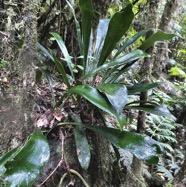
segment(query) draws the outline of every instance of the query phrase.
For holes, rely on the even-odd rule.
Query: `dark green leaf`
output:
[[[71,58],[63,41],[61,37],[56,33],[51,32],[51,35],[54,37],[58,44],[61,50],[61,52],[62,52],[65,59],[64,59],[67,63],[69,69],[72,77],[74,78],[73,68],[73,64],[72,63]]]
[[[50,152],[48,143],[45,137],[41,132],[40,130],[36,130],[31,136],[27,143],[25,144],[18,154],[17,153],[13,159],[8,161],[4,166],[5,166],[6,170],[4,174],[4,181],[9,183],[11,187],[17,187],[15,186],[23,187],[27,187],[32,186],[36,178],[43,167],[47,162],[49,158]]]
[[[174,120],[176,120],[176,119],[170,112],[165,105],[158,106],[152,105],[134,106],[127,106],[129,105],[125,106],[125,109],[131,109],[140,110],[154,114],[162,116],[165,116]]]
[[[83,40],[84,48],[83,46],[84,56],[84,63],[83,68],[84,66],[84,72],[86,69],[86,65],[88,53],[90,40],[92,24],[92,21],[94,12],[92,2],[91,0],[79,0],[79,5],[82,15],[82,28]]]
[[[132,86],[127,86],[129,96],[130,95],[132,95],[138,92],[142,92],[153,88],[158,86],[161,84],[158,82],[150,84],[148,84],[144,83],[136,84]]]
[[[132,21],[134,17],[134,15],[132,11],[132,6],[130,3],[123,11],[115,13],[111,20],[110,21],[107,34],[105,40],[101,53],[98,65],[102,65],[115,47],[118,42],[121,38],[126,32],[130,26]]]
[[[82,96],[96,106],[106,112],[116,117],[120,125],[120,127],[122,127],[126,124],[126,120],[124,116],[120,113],[118,114],[115,110],[103,96],[99,93],[97,89],[89,85],[79,85],[75,87],[74,87],[69,90],[71,93],[75,93],[80,95]]]
[[[90,162],[91,154],[90,155],[90,150],[87,138],[84,130],[82,126],[80,125],[74,127],[74,135],[76,147],[77,156],[80,164],[82,168],[82,169],[87,170],[89,166]],[[77,124],[82,124],[81,120],[79,115],[73,113],[71,116],[74,122],[79,123]]]
[[[52,51],[50,49],[50,51],[53,56],[54,61],[57,67],[57,68],[61,74],[62,78],[63,76],[64,82],[67,86],[69,89],[70,87],[70,83],[67,77],[67,75],[63,66]]]
[[[118,50],[118,51],[115,56],[116,57],[122,52],[126,49],[126,47],[130,46],[132,44],[136,41],[142,36],[144,36],[147,32],[149,30],[143,30],[139,32],[132,37],[127,40]]]
[[[144,42],[139,48],[140,49],[145,51],[147,49],[151,46],[157,41],[169,40],[173,38],[175,35],[173,34],[169,34],[164,32],[160,30],[159,29],[156,33],[151,36],[145,41]]]
[[[116,110],[118,113],[122,113],[123,109],[126,104],[128,100],[128,96],[126,87],[124,85],[118,84],[103,84],[105,85],[100,85],[96,88],[100,89],[98,90],[104,93],[108,99],[109,101]]]
[[[111,20],[107,19],[102,19],[101,21],[100,19],[98,26],[96,36],[96,42],[95,47],[94,58],[94,62],[93,60],[94,64],[96,61],[96,65],[95,63],[94,67],[97,67],[97,63],[98,63],[101,52],[101,50],[102,50],[106,35],[108,29],[109,21]]]
[[[2,156],[0,158],[0,176],[2,176],[2,175],[6,170],[5,166],[4,166],[8,160],[9,161],[10,161],[19,153],[20,149],[18,146],[17,148],[15,148],[6,153]]]
[[[116,146],[129,151],[135,155],[138,159],[147,161],[148,162],[152,164],[156,164],[158,163],[158,159],[157,154],[161,154],[162,152],[162,148],[160,145],[160,143],[154,140],[148,136],[144,136],[140,134],[132,132],[125,131],[121,131],[118,129],[111,128],[107,127],[96,126],[90,125],[83,125],[84,127],[92,130],[99,134],[108,140],[113,144]]]
[[[145,57],[150,56],[148,54],[140,50],[136,50],[124,56],[113,60],[108,63],[104,64],[90,72],[84,76],[83,75],[82,80],[84,80],[89,77],[92,76],[101,71],[106,70],[113,67],[122,65],[127,64],[133,61],[142,57]]]
[[[113,109],[109,104],[104,97],[102,97],[100,93],[99,93],[97,89],[89,85],[79,85],[75,87],[74,87],[69,90],[71,93],[75,93],[80,95],[87,99],[89,101],[96,106],[106,112],[112,115],[115,113]]]

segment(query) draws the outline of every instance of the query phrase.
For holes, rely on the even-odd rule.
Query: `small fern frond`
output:
[[[168,180],[169,181],[173,181],[174,178],[170,171],[163,166],[157,166],[157,171],[163,174],[164,174],[164,175]]]

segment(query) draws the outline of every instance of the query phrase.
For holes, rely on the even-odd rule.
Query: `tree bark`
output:
[[[23,17],[24,24],[24,43],[17,58],[17,71],[18,77],[14,77],[14,81],[15,85],[12,85],[11,95],[9,93],[3,98],[1,98],[2,106],[1,119],[0,124],[2,127],[3,131],[1,132],[3,136],[0,136],[0,151],[1,153],[25,141],[33,130],[34,128],[34,113],[33,109],[34,103],[34,91],[35,75],[35,71],[33,65],[37,60],[36,44],[37,42],[37,16],[39,1],[34,0],[30,1],[29,0],[25,0],[24,5],[24,19]],[[12,50],[12,55],[15,55],[11,60],[16,59],[16,51],[15,54]],[[10,29],[6,32],[14,31]]]
[[[166,66],[169,58],[170,52],[171,52],[169,48],[168,41],[161,41],[163,42],[159,42],[156,46],[157,54],[155,58],[154,69],[155,67],[154,75],[157,77],[161,77],[162,75],[162,71],[165,71],[166,73]],[[175,22],[172,20],[174,16],[175,17],[176,10],[178,9],[179,5],[179,1],[177,0],[167,0],[165,5],[163,13],[160,21],[159,28],[160,29],[165,32],[169,33],[173,32],[173,30],[170,24],[171,22]]]

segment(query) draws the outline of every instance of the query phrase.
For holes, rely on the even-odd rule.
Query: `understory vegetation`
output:
[[[72,186],[101,187],[138,186],[143,187],[160,186],[164,187],[185,185],[185,157],[186,95],[186,69],[185,65],[186,55],[185,41],[186,33],[186,15],[177,16],[178,23],[174,23],[177,27],[170,31],[150,23],[159,18],[150,17],[143,8],[147,7],[153,12],[152,7],[158,7],[147,1],[120,1],[112,2],[110,7],[105,3],[106,10],[100,10],[100,2],[88,0],[70,1],[66,0],[58,2],[54,1],[47,1],[37,2],[33,0],[24,3],[10,2],[5,3],[10,15],[3,13],[0,34],[3,38],[0,56],[0,87],[1,103],[0,110],[2,131],[0,141],[0,185],[9,187],[44,186],[56,186],[61,187]],[[158,3],[161,17],[165,14],[166,8],[162,9],[163,4]],[[28,8],[25,3],[32,4],[35,9]],[[149,21],[145,20],[144,15],[149,16]],[[140,20],[149,23],[139,24]],[[170,2],[165,0],[164,7]],[[33,14],[37,10],[37,15]]]

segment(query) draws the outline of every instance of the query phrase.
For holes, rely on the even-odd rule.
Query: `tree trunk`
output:
[[[18,57],[17,62],[18,78],[14,77],[15,85],[12,85],[13,89],[11,94],[6,94],[5,97],[1,98],[2,108],[2,115],[0,123],[2,130],[2,136],[0,136],[0,151],[1,153],[13,147],[14,147],[23,142],[27,139],[29,134],[33,131],[34,127],[34,113],[33,109],[34,103],[34,91],[35,75],[35,71],[33,65],[37,59],[36,47],[37,39],[37,10],[40,2],[35,0],[31,1],[25,0],[24,5],[24,30],[25,36],[24,43],[22,47]],[[14,32],[11,29],[6,32]],[[17,56],[12,50],[13,55]]]
[[[162,76],[162,72],[165,71],[166,73],[166,67],[169,57],[170,52],[171,52],[169,48],[168,43],[167,41],[161,41],[163,42],[159,42],[156,46],[157,54],[155,58],[155,62],[154,67],[155,69],[154,74],[156,77],[160,77]],[[164,9],[159,26],[159,30],[160,29],[165,32],[169,33],[173,32],[173,30],[170,24],[171,22],[175,22],[171,19],[176,16],[175,15],[176,11],[179,6],[179,0],[167,0],[165,5]]]

